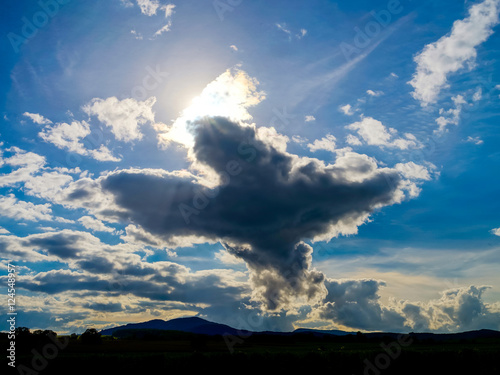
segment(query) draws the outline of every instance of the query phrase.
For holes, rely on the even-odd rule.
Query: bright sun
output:
[[[194,136],[189,132],[187,124],[197,120],[206,116],[221,116],[226,117],[234,121],[244,122],[253,119],[246,109],[259,103],[265,98],[264,93],[257,91],[256,86],[258,82],[239,69],[233,69],[233,71],[228,70],[222,74],[204,88],[201,94],[193,99],[190,105],[182,111],[181,116],[177,118],[167,132],[161,134],[162,139],[167,143],[172,141],[183,145],[187,148],[191,148],[194,143]]]

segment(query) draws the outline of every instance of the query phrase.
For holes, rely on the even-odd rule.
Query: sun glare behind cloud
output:
[[[159,135],[160,143],[167,145],[171,142],[175,142],[187,148],[191,148],[194,143],[194,139],[189,130],[189,124],[194,122],[199,119],[207,116],[211,117],[216,116],[226,117],[234,121],[250,121],[252,118],[247,109],[258,104],[266,98],[264,92],[257,90],[258,81],[254,78],[248,76],[246,72],[237,68],[227,70],[204,88],[200,95],[196,96],[188,107],[183,110],[181,114],[173,123],[170,127],[161,131]]]

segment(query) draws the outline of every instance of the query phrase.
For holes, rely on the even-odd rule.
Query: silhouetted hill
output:
[[[459,340],[488,339],[500,339],[500,332],[498,331],[484,329],[482,330],[471,331],[456,333],[410,333],[414,338],[421,341],[428,340],[440,341]],[[302,328],[294,331],[294,333],[311,333],[316,336],[333,335],[337,336],[356,335],[356,332],[348,332],[336,330],[324,330],[306,329]],[[376,339],[385,338],[396,339],[401,333],[385,332],[372,332],[370,333],[364,333],[363,336],[370,339]]]
[[[190,317],[186,318],[178,318],[167,321],[158,319],[140,323],[133,323],[122,326],[114,327],[100,331],[102,335],[111,335],[118,330],[143,329],[168,330],[173,331],[179,331],[199,334],[212,335],[222,335],[227,334],[236,335],[250,333],[247,331],[241,331],[226,325],[212,322],[196,317]]]
[[[329,336],[347,336],[351,335],[356,336],[357,332],[348,332],[337,330],[320,330],[304,328],[299,328],[292,332],[274,332],[270,331],[260,332],[253,332],[245,330],[239,330],[226,325],[208,321],[198,317],[188,317],[186,318],[178,318],[166,321],[158,319],[140,323],[133,323],[107,329],[101,331],[101,335],[110,335],[119,330],[153,330],[176,331],[214,336],[227,334],[237,336],[242,336],[250,334],[261,336],[288,336],[298,334],[311,334],[316,337]],[[431,341],[466,340],[483,339],[500,339],[500,332],[492,330],[485,329],[458,333],[410,333],[414,338],[420,341],[426,340]],[[368,339],[381,339],[385,338],[396,339],[401,333],[387,332],[372,332],[361,335]]]
[[[326,335],[324,334],[342,336],[353,334],[356,335],[356,332],[349,332],[338,330],[321,330],[304,328],[301,328],[294,330],[293,333],[312,333],[316,335]]]

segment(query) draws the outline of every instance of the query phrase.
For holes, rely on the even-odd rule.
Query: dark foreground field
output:
[[[361,335],[319,337],[311,334],[275,335],[252,335],[248,337],[228,336],[209,336],[177,332],[158,332],[150,331],[139,335],[123,332],[120,338],[106,336],[85,341],[80,338],[59,337],[60,348],[56,350],[57,346],[53,339],[42,337],[17,338],[16,347],[16,366],[23,365],[12,372],[23,374],[168,374],[180,372],[196,372],[205,373],[212,369],[225,373],[274,373],[288,371],[326,370],[330,374],[399,374],[467,374],[500,375],[500,339],[451,340],[444,342],[421,340],[411,336],[401,337],[399,341],[393,337],[371,338]],[[1,374],[7,373],[9,368],[4,357]],[[2,339],[2,347],[8,347],[6,339]]]

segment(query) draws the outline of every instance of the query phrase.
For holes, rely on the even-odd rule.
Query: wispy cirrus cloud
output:
[[[302,28],[297,32],[292,32],[290,28],[288,27],[286,23],[276,23],[276,27],[280,30],[288,35],[290,41],[292,38],[301,39],[307,34],[307,30],[303,28]]]

